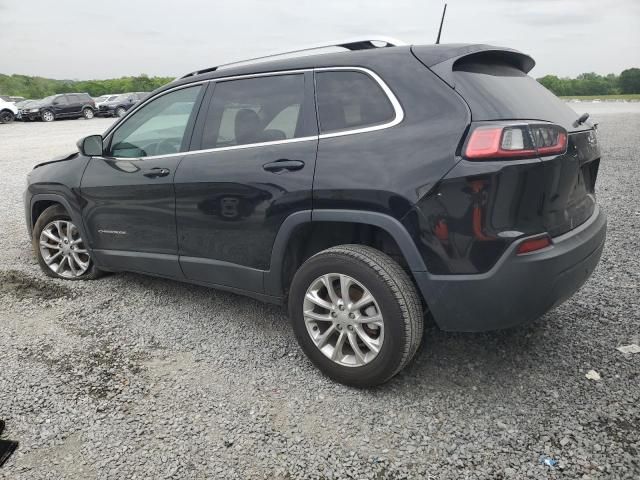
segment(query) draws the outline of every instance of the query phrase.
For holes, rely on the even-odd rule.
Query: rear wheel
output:
[[[307,260],[294,275],[289,298],[289,314],[298,342],[306,354],[321,371],[338,382],[357,387],[368,387],[386,382],[408,364],[419,347],[423,331],[422,306],[415,288],[405,271],[389,256],[370,247],[358,245],[344,245],[325,250]]]
[[[125,115],[126,111],[123,107],[118,107],[115,111],[115,115],[118,117],[122,117]]]
[[[2,110],[0,113],[0,123],[2,124],[14,122],[15,116],[12,111],[8,110]]]
[[[56,205],[48,208],[42,213],[34,225],[32,243],[39,264],[44,273],[51,277],[72,280],[95,279],[101,274],[92,260],[78,229],[62,206]]]
[[[83,112],[83,117],[86,119],[90,119],[94,118],[94,111],[90,108],[84,108],[82,114]]]
[[[55,120],[55,116],[52,111],[48,110],[45,110],[41,113],[41,117],[43,121],[47,122],[51,122]]]

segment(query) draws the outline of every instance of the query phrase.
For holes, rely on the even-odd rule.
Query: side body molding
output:
[[[381,213],[356,210],[337,209],[333,210],[319,210],[315,209],[311,211],[300,211],[288,217],[282,225],[273,245],[271,260],[271,269],[264,275],[264,288],[266,295],[283,296],[282,273],[282,265],[289,239],[296,227],[309,222],[344,222],[366,224],[378,227],[386,231],[397,243],[411,271],[416,272],[426,272],[427,270],[423,260],[413,240],[407,230],[397,219]]]

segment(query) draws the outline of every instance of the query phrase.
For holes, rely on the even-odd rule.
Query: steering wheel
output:
[[[149,153],[149,156],[170,154],[179,152],[181,142],[176,139],[165,139],[155,144],[147,145],[147,150],[153,150],[153,153]]]

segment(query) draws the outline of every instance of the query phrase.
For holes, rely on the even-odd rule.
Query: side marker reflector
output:
[[[529,253],[549,247],[552,243],[550,238],[547,236],[526,240],[518,246],[517,251],[518,255]]]

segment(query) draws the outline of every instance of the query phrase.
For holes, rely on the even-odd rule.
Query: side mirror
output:
[[[103,139],[101,135],[90,135],[78,141],[77,145],[81,153],[86,156],[103,156]]]

